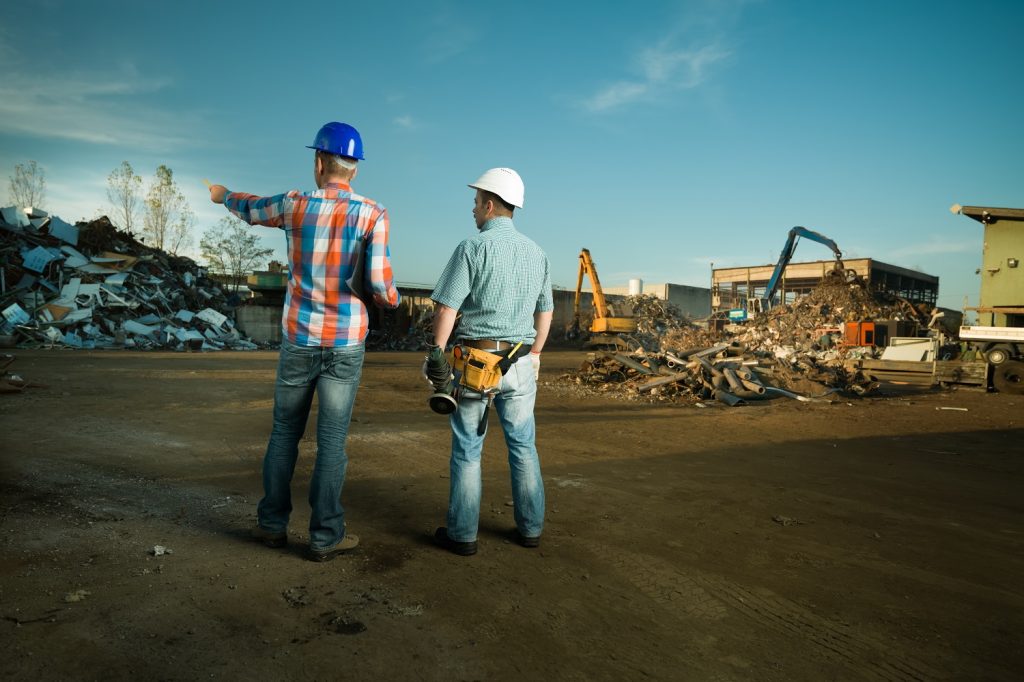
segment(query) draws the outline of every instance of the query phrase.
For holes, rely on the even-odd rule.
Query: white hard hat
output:
[[[473,183],[468,185],[469,187],[492,192],[500,197],[509,204],[518,208],[522,208],[524,201],[524,184],[518,173],[511,168],[493,168],[486,171]]]

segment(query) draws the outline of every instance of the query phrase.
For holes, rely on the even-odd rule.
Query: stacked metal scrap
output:
[[[691,320],[682,314],[676,306],[654,296],[641,294],[628,297],[626,302],[632,312],[631,316],[636,320],[637,330],[631,334],[641,347],[648,350],[657,350],[666,336],[688,328],[692,326]]]
[[[874,387],[848,368],[847,360],[877,353],[877,349],[841,346],[839,332],[844,322],[880,320],[921,320],[922,313],[902,300],[870,292],[858,283],[825,282],[808,295],[742,324],[728,325],[722,333],[692,324],[662,325],[668,331],[645,338],[644,348],[631,354],[592,354],[579,370],[561,377],[565,382],[634,399],[678,402],[715,399],[731,406],[780,395],[806,401],[816,401],[838,390],[861,394]]]
[[[906,302],[869,291],[859,284],[848,284],[826,280],[821,285],[791,304],[778,307],[740,327],[732,329],[738,340],[752,350],[768,352],[780,358],[787,358],[802,353],[824,361],[841,360],[842,351],[833,347],[835,338],[824,338],[847,322],[883,320],[919,320],[918,312]]]
[[[612,392],[628,399],[673,402],[715,400],[730,406],[742,405],[749,401],[784,396],[804,401],[818,401],[833,391],[828,384],[832,377],[817,375],[813,378],[801,376],[802,387],[810,396],[782,387],[796,375],[769,358],[757,359],[746,354],[743,346],[723,344],[681,352],[649,353],[641,351],[628,355],[620,353],[591,354],[579,370],[562,377],[563,381],[600,392]]]
[[[128,348],[191,350],[254,349],[258,346],[242,336],[234,326],[225,292],[191,259],[171,255],[138,242],[131,235],[117,230],[106,217],[71,225],[40,210],[5,208],[0,217],[0,345],[21,347]]]
[[[433,307],[426,305],[419,305],[413,304],[408,328],[400,329],[395,326],[400,317],[383,312],[381,328],[371,330],[366,340],[366,346],[367,350],[410,351],[426,350],[433,341]]]

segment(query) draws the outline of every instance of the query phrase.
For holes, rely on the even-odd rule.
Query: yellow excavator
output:
[[[589,329],[590,337],[585,345],[591,347],[604,346],[629,347],[621,335],[629,335],[637,330],[636,318],[625,316],[612,316],[597,274],[596,268],[588,249],[584,248],[579,255],[579,269],[575,296],[573,321],[567,332],[567,338],[576,339],[582,337],[581,322],[581,297],[583,280],[585,275],[589,276],[591,282],[594,310],[594,317]]]

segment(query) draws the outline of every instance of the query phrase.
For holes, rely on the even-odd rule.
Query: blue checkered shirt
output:
[[[544,252],[535,242],[516,230],[510,217],[497,217],[486,222],[477,234],[462,241],[454,251],[431,296],[433,301],[462,312],[456,333],[458,339],[489,339],[532,342],[535,338],[534,313],[554,310],[549,263]]]

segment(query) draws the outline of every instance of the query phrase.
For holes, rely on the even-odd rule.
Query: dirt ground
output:
[[[294,485],[296,504],[288,549],[270,550],[247,538],[261,490],[260,464],[269,430],[276,353],[18,352],[12,370],[46,387],[0,397],[0,676],[14,679],[607,680],[1011,680],[1024,671],[1024,447],[1024,397],[974,391],[899,393],[822,405],[780,400],[738,408],[646,405],[599,397],[580,399],[553,380],[566,369],[578,367],[582,352],[546,352],[536,416],[549,512],[540,549],[525,549],[506,540],[513,523],[507,464],[496,420],[486,447],[480,553],[460,558],[432,547],[428,535],[443,522],[448,490],[446,421],[428,410],[417,353],[368,354],[349,441],[350,464],[343,496],[349,528],[363,539],[356,552],[321,565],[302,559],[308,515],[305,494],[315,443],[304,439]]]

